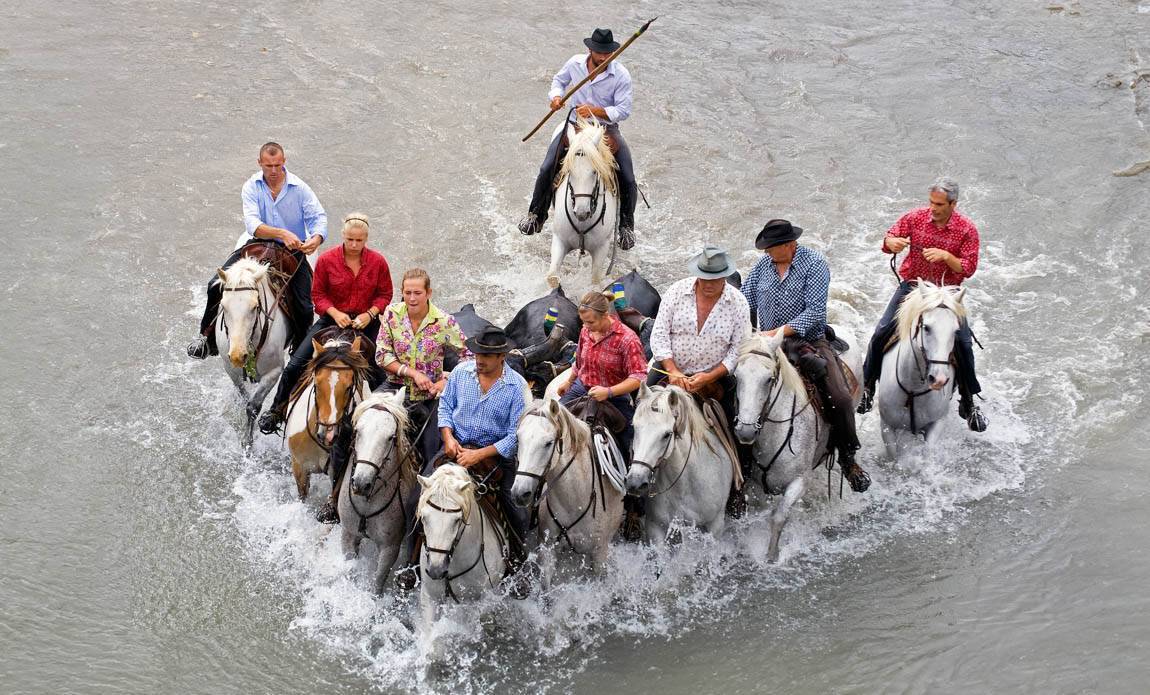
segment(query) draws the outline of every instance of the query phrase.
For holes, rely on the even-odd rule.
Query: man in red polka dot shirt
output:
[[[898,271],[901,281],[889,303],[872,336],[864,365],[864,393],[858,409],[859,414],[867,412],[872,406],[875,387],[880,375],[884,350],[895,329],[898,305],[920,279],[939,285],[958,285],[975,273],[978,263],[980,240],[975,224],[956,210],[959,188],[956,181],[943,177],[930,187],[929,206],[906,213],[888,231],[883,240],[883,252],[896,255],[910,248]],[[970,429],[979,432],[986,430],[988,421],[972,397],[982,390],[976,377],[971,332],[964,319],[957,334],[954,349],[958,386],[960,394],[959,415],[966,420]]]

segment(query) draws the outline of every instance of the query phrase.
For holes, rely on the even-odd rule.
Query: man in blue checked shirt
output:
[[[634,212],[638,196],[630,151],[620,132],[619,124],[630,116],[632,101],[632,86],[630,74],[619,60],[610,63],[604,71],[574,94],[570,100],[580,117],[587,119],[593,116],[605,124],[608,137],[613,142],[621,194],[619,246],[625,251],[634,246]],[[553,78],[549,94],[551,109],[556,108],[567,90],[604,62],[621,45],[615,41],[611,29],[597,29],[583,42],[590,52],[573,56]],[[564,129],[561,125],[555,132],[536,180],[528,214],[518,225],[524,235],[531,235],[541,231],[551,205],[557,164],[562,160]]]
[[[830,273],[826,259],[819,252],[796,243],[803,230],[786,220],[776,219],[768,222],[756,239],[756,247],[767,253],[750,272],[741,289],[753,313],[753,322],[757,329],[774,338],[781,330],[785,336],[784,349],[803,375],[817,387],[824,403],[824,417],[831,426],[831,444],[838,450],[840,466],[853,491],[863,492],[870,486],[870,476],[856,463],[854,454],[860,446],[855,425],[855,412],[850,392],[834,351],[827,338],[826,312]]]
[[[292,316],[291,348],[294,352],[311,327],[314,311],[311,296],[312,269],[305,257],[316,251],[327,237],[327,215],[312,189],[298,177],[286,170],[286,155],[282,145],[269,141],[261,147],[258,160],[261,169],[243,185],[241,193],[244,224],[250,243],[258,241],[281,244],[292,252],[298,262],[298,268],[289,280],[287,289]],[[214,275],[208,286],[207,302],[200,326],[200,334],[187,348],[188,355],[199,360],[217,354],[214,326],[222,293],[222,284],[218,275]],[[228,268],[244,255],[244,247],[234,251],[221,267]]]

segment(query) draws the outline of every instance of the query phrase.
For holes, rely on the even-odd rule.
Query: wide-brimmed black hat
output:
[[[692,257],[689,263],[689,268],[692,274],[703,279],[715,279],[728,277],[736,272],[736,268],[730,260],[726,251],[716,246],[706,245],[702,252]]]
[[[505,333],[501,328],[490,326],[483,329],[479,335],[465,340],[465,347],[475,354],[500,354],[509,352],[512,346],[509,342]]]
[[[756,238],[755,245],[757,249],[763,250],[798,239],[803,232],[802,228],[792,225],[789,221],[781,219],[773,219],[768,221]]]
[[[613,32],[609,29],[604,29],[596,28],[593,32],[591,37],[584,39],[584,44],[592,51],[598,53],[612,53],[620,47],[620,44],[613,39]]]

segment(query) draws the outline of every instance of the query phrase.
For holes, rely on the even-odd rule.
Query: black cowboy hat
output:
[[[483,328],[479,335],[465,340],[465,347],[475,354],[500,354],[509,352],[512,348],[504,331],[496,326],[491,326]]]
[[[757,249],[763,250],[798,239],[803,232],[802,228],[792,225],[789,221],[781,219],[773,219],[768,221],[756,238],[755,245]]]
[[[613,39],[613,32],[609,29],[604,29],[596,28],[593,32],[591,37],[584,39],[584,44],[592,51],[598,53],[612,53],[620,47],[620,44]]]

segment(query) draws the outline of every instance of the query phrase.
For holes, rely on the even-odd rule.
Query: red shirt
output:
[[[317,261],[312,282],[312,298],[316,313],[322,317],[333,306],[343,312],[353,316],[366,312],[373,306],[382,311],[390,304],[393,290],[389,267],[382,254],[366,248],[362,251],[360,273],[355,275],[345,262],[342,245],[324,252]]]
[[[922,279],[940,285],[944,284],[957,285],[974,274],[977,268],[979,253],[979,236],[975,224],[955,210],[944,228],[939,229],[931,220],[930,207],[925,207],[906,213],[888,231],[886,235],[907,238],[911,240],[898,274],[906,281]],[[961,272],[955,272],[943,262],[928,262],[921,252],[927,248],[938,248],[950,252],[961,261]],[[891,253],[886,247],[884,238],[882,250],[886,253]]]
[[[585,326],[581,329],[576,358],[576,376],[587,387],[597,386],[611,387],[631,377],[644,381],[647,375],[647,363],[640,340],[634,332],[622,324],[617,317],[613,316],[611,330],[601,339],[596,341],[592,338],[591,331]]]

